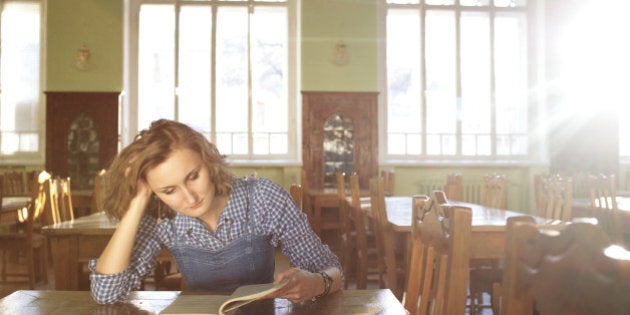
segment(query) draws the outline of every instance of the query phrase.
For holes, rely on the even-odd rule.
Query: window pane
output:
[[[426,4],[433,5],[451,5],[455,4],[455,0],[425,0]]]
[[[405,132],[422,132],[421,105],[420,44],[420,21],[419,12],[414,10],[388,10],[387,21],[387,49],[388,105],[387,126],[389,137],[396,133]],[[405,147],[405,143],[399,143],[404,147],[398,148],[394,147],[395,140],[387,140],[393,142],[388,145],[388,153],[400,152]]]
[[[389,4],[419,4],[420,2],[420,0],[387,0],[386,2]]]
[[[247,136],[249,115],[248,114],[248,100],[249,96],[248,79],[248,13],[246,7],[220,7],[217,13],[216,68],[216,81],[217,97],[216,112],[217,116],[216,127],[217,132],[238,132],[245,133],[245,137],[241,136],[233,137],[232,141],[237,141],[233,145],[234,153],[248,153],[248,143]]]
[[[496,112],[496,135],[527,134],[527,106],[528,102],[527,95],[527,67],[526,63],[527,57],[525,16],[520,14],[497,14],[495,21],[495,40]],[[505,141],[506,149],[512,147],[512,141]]]
[[[205,6],[183,6],[180,12],[179,45],[178,68],[179,72],[178,83],[178,116],[179,121],[189,124],[207,133],[211,131],[211,95],[212,89],[211,80],[212,68],[211,63],[212,41],[212,14],[211,7]]]
[[[460,116],[462,132],[462,154],[467,155],[475,155],[482,152],[477,146],[484,144],[478,141],[478,136],[491,134],[491,100],[490,55],[490,27],[489,14],[485,12],[462,12],[460,25],[461,29],[461,85],[462,95]],[[471,135],[471,137],[464,136]]]
[[[288,36],[286,7],[265,7],[255,9],[251,22],[252,86],[252,129],[253,133],[264,132],[288,132],[288,113],[287,54]],[[259,134],[254,137],[254,154],[270,154],[269,139],[269,134]]]
[[[174,113],[174,7],[170,5],[142,5],[140,10],[139,23],[139,30],[142,35],[139,39],[138,78],[138,125],[139,129],[147,128],[153,120],[160,118],[174,119]]]
[[[490,0],[460,0],[460,4],[463,6],[487,6],[490,4]]]
[[[500,7],[521,7],[526,6],[527,2],[526,0],[494,0],[494,2],[495,6]]]
[[[455,152],[456,141],[440,141],[441,135],[454,135],[456,131],[456,125],[457,109],[455,69],[456,64],[455,55],[455,14],[451,11],[440,11],[433,10],[427,11],[426,20],[426,78],[427,82],[426,89],[427,127],[427,136],[431,136],[438,140],[427,140],[427,154],[434,154]],[[446,145],[450,148],[432,147],[437,145],[439,146]]]
[[[0,120],[1,144],[0,153],[5,154],[12,154],[18,152],[37,152],[39,148],[39,107],[40,99],[39,95],[40,87],[40,4],[35,2],[14,2],[8,1],[3,3],[0,30]]]

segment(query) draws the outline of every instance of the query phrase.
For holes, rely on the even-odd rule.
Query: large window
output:
[[[26,161],[41,158],[43,151],[41,146],[40,113],[40,78],[41,6],[40,1],[0,1],[0,162],[12,162],[19,161],[22,165]]]
[[[221,152],[235,159],[295,159],[297,136],[295,121],[295,84],[296,80],[295,57],[295,0],[249,0],[139,1],[131,11],[132,17],[137,16],[137,39],[131,37],[131,47],[137,47],[137,52],[131,51],[131,76],[132,80],[129,101],[138,106],[131,106],[130,122],[132,136],[138,130],[148,127],[151,121],[160,118],[175,119],[193,126],[204,132],[208,138],[216,144]]]
[[[387,93],[386,144],[386,159],[423,159],[524,159],[530,156],[528,121],[530,114],[528,110],[528,3],[524,0],[382,0],[385,14],[384,33],[386,37],[386,89]]]

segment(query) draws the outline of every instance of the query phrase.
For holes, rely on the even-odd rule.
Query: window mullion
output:
[[[249,140],[248,143],[248,155],[250,158],[254,157],[254,145],[253,122],[253,116],[252,93],[252,51],[251,20],[254,13],[254,7],[250,4],[248,8],[248,17],[247,21],[248,25],[247,30],[247,63],[247,77],[248,95],[247,100],[248,126],[247,124],[248,131],[247,131]]]
[[[175,35],[174,33],[175,38],[174,51],[174,81],[174,91],[173,95],[174,99],[174,111],[173,116],[175,120],[179,121],[179,103],[180,93],[179,86],[180,88],[179,75],[179,62],[180,42],[179,38],[180,30],[180,11],[181,5],[179,1],[176,1],[174,9],[175,11],[174,27]]]
[[[216,111],[216,98],[217,82],[216,71],[216,55],[217,45],[216,41],[217,37],[217,13],[218,11],[217,6],[212,6],[212,18],[211,41],[211,71],[210,104],[211,108],[210,127],[210,137],[213,142],[217,144]]]
[[[497,150],[497,143],[498,139],[497,135],[496,112],[496,88],[495,65],[495,10],[491,9],[489,13],[490,17],[489,16],[490,35],[489,33],[490,51],[490,80],[491,96],[490,98],[491,102],[490,106],[491,110],[491,120],[490,118],[491,128],[490,130],[491,134],[491,155],[496,156],[498,151]]]
[[[421,18],[420,25],[421,29],[420,50],[422,55],[420,64],[421,66],[421,85],[420,89],[421,97],[420,95],[421,103],[421,137],[421,155],[426,156],[427,152],[427,117],[426,92],[427,86],[426,81],[427,79],[426,70],[426,13],[427,11],[424,5],[420,7],[421,12],[420,13]]]

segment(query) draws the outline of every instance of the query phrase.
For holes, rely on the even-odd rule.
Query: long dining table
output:
[[[157,291],[132,291],[127,302],[108,305],[99,305],[92,300],[89,291],[46,291],[20,290],[0,299],[0,314],[124,314],[128,315],[137,314],[159,314],[181,294],[209,295],[215,293],[203,292]],[[342,290],[317,300],[294,304],[285,299],[266,299],[253,302],[238,309],[236,314],[254,314],[258,315],[277,314],[329,314],[333,315],[350,314],[405,314],[404,308],[389,289],[377,289],[373,290]]]
[[[555,224],[547,219],[542,218],[529,214],[509,210],[505,210],[488,207],[473,203],[454,201],[449,201],[449,204],[457,206],[468,207],[472,209],[472,221],[471,258],[503,258],[505,249],[505,235],[507,220],[510,217],[527,215],[532,217],[540,224],[546,223]],[[410,236],[412,225],[412,196],[393,196],[385,198],[386,209],[388,220],[395,232],[403,233]],[[361,207],[371,217],[371,207],[369,197],[361,197]]]

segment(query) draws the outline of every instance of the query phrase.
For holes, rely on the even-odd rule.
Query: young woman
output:
[[[155,268],[162,247],[166,247],[174,257],[188,289],[193,290],[232,290],[241,285],[271,282],[278,283],[286,279],[289,283],[269,297],[285,298],[293,302],[301,302],[339,290],[343,279],[339,260],[311,229],[303,212],[296,207],[287,191],[268,179],[244,179],[233,176],[228,168],[223,155],[202,134],[179,122],[167,120],[158,120],[145,130],[115,158],[106,174],[99,203],[110,216],[119,220],[119,225],[99,258],[89,262],[92,297],[100,304],[126,301],[129,291],[140,288],[141,280]],[[283,252],[290,260],[293,267],[274,276],[274,249],[280,243]]]

